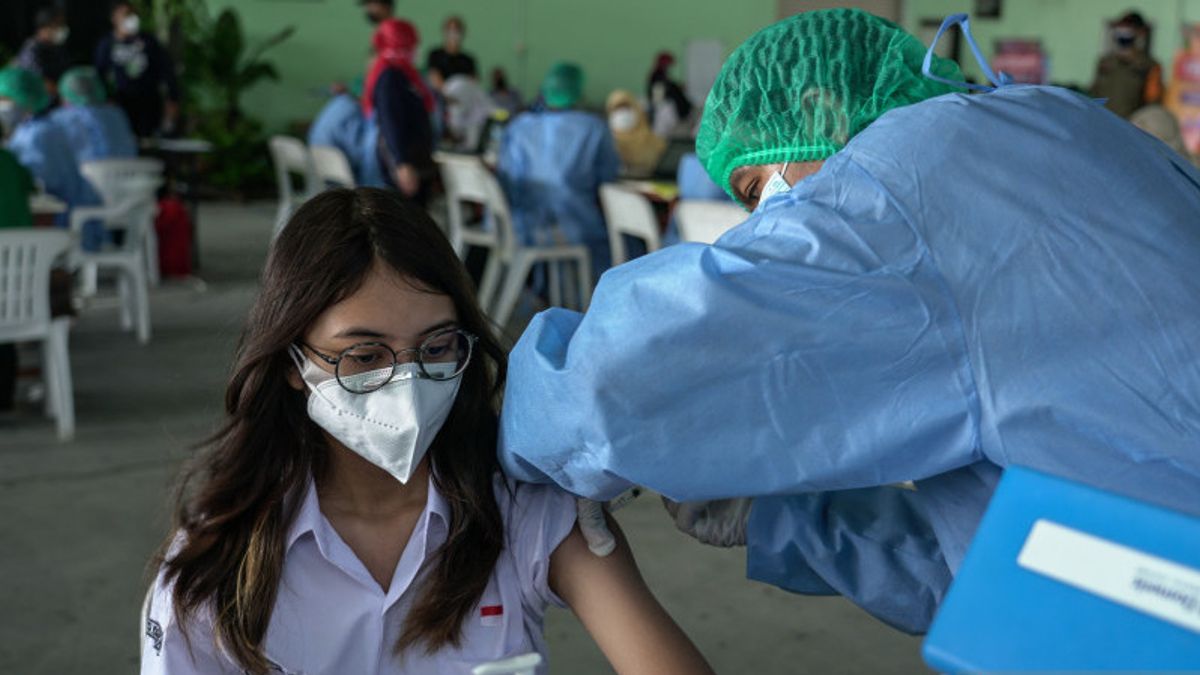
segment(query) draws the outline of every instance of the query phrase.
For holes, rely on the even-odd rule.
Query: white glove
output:
[[[742,546],[746,545],[746,529],[752,505],[752,498],[743,498],[708,501],[677,503],[663,497],[664,506],[675,522],[676,528],[705,544],[722,547]]]
[[[577,498],[577,521],[590,551],[598,557],[605,557],[609,555],[615,550],[616,544],[615,538],[607,526],[603,503],[582,498]]]

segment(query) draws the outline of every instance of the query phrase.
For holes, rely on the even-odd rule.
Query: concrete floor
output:
[[[172,483],[192,447],[214,428],[234,342],[255,289],[272,222],[273,204],[242,206],[215,204],[202,207],[200,237],[205,286],[170,282],[153,293],[154,340],[145,348],[118,328],[116,309],[108,302],[85,313],[71,332],[71,348],[79,433],[73,443],[56,443],[52,423],[28,412],[0,423],[0,674],[135,673],[139,646],[138,607],[148,581],[147,562],[167,531]],[[676,532],[656,499],[644,497],[618,513],[652,589],[721,673],[923,673],[918,640],[893,631],[841,599],[797,596],[744,580],[744,551],[706,548]],[[546,626],[554,672],[584,675],[611,672],[586,633],[567,611],[553,611]]]

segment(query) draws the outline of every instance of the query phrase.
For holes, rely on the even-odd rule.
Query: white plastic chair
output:
[[[525,246],[517,241],[507,200],[497,179],[476,156],[439,154],[436,158],[447,190],[451,223],[451,241],[461,253],[467,243],[489,248],[489,255],[480,286],[480,302],[496,324],[502,327],[506,325],[516,307],[527,278],[535,265],[545,263],[549,268],[549,288],[551,305],[563,306],[560,263],[573,263],[578,297],[577,309],[584,310],[590,301],[592,282],[590,254],[585,246],[564,244]],[[493,227],[492,232],[464,226],[461,210],[462,201],[482,204]]]
[[[105,206],[113,207],[134,198],[157,199],[157,191],[164,183],[164,164],[162,160],[151,158],[123,158],[87,161],[80,168],[82,174],[93,186],[101,197]],[[143,242],[146,248],[146,260],[149,285],[156,287],[160,282],[158,243],[155,229],[151,226],[147,229]],[[95,293],[95,269],[85,270],[85,290]]]
[[[122,243],[96,251],[83,251],[77,244],[72,254],[73,263],[82,270],[85,279],[89,276],[94,280],[97,269],[109,269],[117,271],[121,311],[121,325],[124,330],[135,328],[138,342],[147,345],[151,336],[147,250],[145,239],[153,228],[153,222],[158,209],[153,190],[147,194],[131,194],[122,202],[112,206],[74,208],[70,215],[71,232],[77,239],[81,236],[84,224],[93,219],[102,219],[107,229],[123,228],[125,233]],[[89,284],[84,281],[85,293]],[[93,280],[91,290],[95,290]]]
[[[275,230],[276,234],[284,227],[294,210],[314,192],[317,181],[310,152],[303,141],[290,136],[276,135],[269,138],[269,148],[275,170],[279,197]],[[303,188],[301,193],[297,194],[293,187],[292,175],[299,175],[302,179]]]
[[[468,248],[472,246],[486,249],[488,255],[478,294],[481,306],[488,309],[497,288],[502,267],[499,259],[501,242],[497,229],[467,225],[464,210],[466,204],[486,205],[490,195],[484,183],[474,177],[479,168],[478,159],[472,156],[439,152],[435,156],[445,191],[448,220],[447,236],[453,248],[459,257],[465,260]]]
[[[311,159],[318,190],[330,186],[353,188],[357,185],[352,168],[346,156],[339,148],[333,146],[319,145],[310,147]]]
[[[649,253],[661,248],[658,220],[649,199],[636,191],[616,184],[605,184],[600,186],[600,200],[608,230],[613,267],[626,262],[629,258],[623,235],[627,235],[643,240]]]
[[[42,341],[43,373],[47,388],[46,413],[56,419],[58,436],[62,440],[69,440],[73,437],[75,425],[72,382],[68,347],[69,317],[52,318],[50,304],[50,278],[52,265],[57,257],[70,248],[71,240],[68,234],[60,230],[16,228],[0,230],[0,343]]]
[[[678,227],[681,240],[711,244],[727,231],[740,224],[748,218],[748,212],[733,202],[714,200],[683,200],[677,206],[674,214],[677,219]]]

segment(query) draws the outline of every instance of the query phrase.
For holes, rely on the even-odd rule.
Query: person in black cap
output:
[[[366,20],[373,25],[377,25],[389,18],[393,18],[394,6],[393,0],[359,0],[359,4],[363,7]]]

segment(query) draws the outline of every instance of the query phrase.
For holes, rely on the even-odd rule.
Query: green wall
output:
[[[484,73],[499,65],[509,73],[510,81],[528,98],[554,60],[577,60],[586,69],[586,104],[600,107],[610,90],[619,87],[641,92],[654,55],[663,48],[680,52],[689,38],[716,38],[731,49],[775,16],[775,0],[416,0],[398,0],[396,13],[416,24],[423,38],[422,53],[441,42],[441,21],[450,14],[461,14],[467,23],[466,49],[475,55]],[[321,89],[334,79],[346,80],[364,72],[371,30],[354,0],[208,0],[212,14],[229,5],[237,8],[251,42],[290,24],[297,27],[296,35],[269,54],[281,70],[281,82],[260,85],[247,96],[246,108],[278,129],[289,121],[310,118],[322,104]]]
[[[542,75],[555,60],[568,59],[582,63],[588,74],[586,93],[588,105],[599,106],[610,90],[620,87],[640,92],[654,53],[664,48],[681,52],[688,38],[715,38],[724,42],[728,51],[775,17],[777,2],[766,0],[398,0],[396,13],[416,23],[424,39],[421,51],[440,43],[440,22],[449,14],[461,14],[468,24],[467,49],[476,55],[484,72],[501,65],[527,98],[535,89]],[[354,0],[208,0],[213,14],[227,6],[237,7],[251,40],[265,36],[290,23],[298,28],[293,38],[270,54],[282,71],[282,82],[262,84],[247,97],[247,108],[277,130],[291,121],[309,119],[321,106],[324,86],[335,79],[345,80],[361,74],[366,64],[370,30]],[[994,40],[1003,37],[1039,37],[1051,58],[1051,77],[1055,82],[1089,84],[1102,39],[1102,22],[1136,5],[1156,27],[1153,54],[1167,66],[1181,41],[1178,28],[1180,20],[1200,21],[1200,0],[1006,0],[1001,19],[975,19],[972,27],[985,53],[990,54]],[[904,3],[904,25],[915,33],[922,20],[972,9],[971,0],[909,0]],[[971,58],[964,57],[966,72],[980,76]]]

